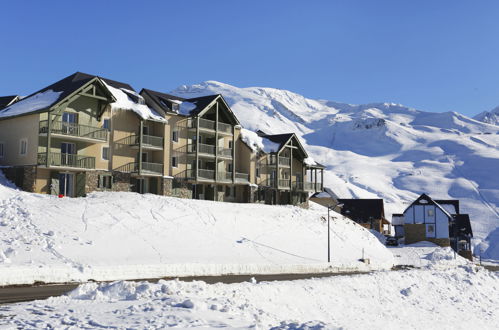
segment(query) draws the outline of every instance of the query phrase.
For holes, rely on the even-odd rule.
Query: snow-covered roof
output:
[[[116,98],[115,102],[111,103],[111,107],[114,109],[130,110],[136,113],[140,117],[145,120],[151,120],[163,122],[167,122],[167,120],[157,112],[153,109],[147,106],[143,100],[142,96],[134,91],[123,88],[116,88],[110,85],[103,81],[106,87],[112,94]],[[132,95],[137,98],[138,102],[134,102],[129,95]]]
[[[313,158],[309,156],[310,157],[308,157],[304,159],[304,163],[309,166],[312,166],[317,165],[317,161],[316,163],[315,160]]]
[[[265,153],[276,152],[279,150],[280,144],[276,143],[265,137],[261,137],[256,133],[247,129],[241,128],[240,135],[243,142],[247,145],[255,152],[262,149]]]
[[[11,105],[4,109],[0,110],[0,118],[16,116],[26,114],[40,110],[44,109],[50,106],[58,100],[62,92],[56,92],[50,89],[30,96],[19,101]]]

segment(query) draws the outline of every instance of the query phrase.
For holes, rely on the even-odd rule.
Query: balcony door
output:
[[[63,112],[62,119],[62,132],[63,134],[74,135],[78,135],[77,128],[78,117],[77,113],[65,112]]]
[[[75,180],[74,174],[70,173],[59,173],[59,194],[70,197],[74,197],[74,178]]]
[[[61,166],[76,166],[76,147],[74,143],[68,143],[64,142],[62,143],[61,144]]]

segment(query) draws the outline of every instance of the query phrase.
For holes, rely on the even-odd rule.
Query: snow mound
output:
[[[36,281],[49,282],[63,282],[95,280],[117,280],[174,276],[193,276],[233,274],[318,273],[342,271],[365,271],[390,268],[394,265],[393,255],[369,231],[338,214],[331,222],[331,264],[327,263],[327,224],[323,221],[327,213],[323,208],[303,209],[299,207],[225,203],[129,193],[93,193],[84,198],[57,198],[53,196],[28,193],[0,185],[0,219],[0,248],[11,263],[0,262],[0,285],[32,283]],[[367,265],[359,261],[363,251],[372,264]]]
[[[182,327],[292,329],[362,329],[366,328],[373,329],[496,329],[499,322],[499,275],[477,267],[465,266],[460,268],[443,270],[430,269],[403,271],[377,272],[361,275],[337,276],[305,280],[226,284],[208,284],[199,281],[189,282],[161,280],[157,283],[139,282],[119,282],[99,284],[84,284],[66,296],[51,298],[44,301],[29,302],[6,306],[3,312],[10,317],[0,318],[0,325],[20,328],[36,326],[42,328],[71,326],[75,328],[89,327],[123,328],[147,328]]]

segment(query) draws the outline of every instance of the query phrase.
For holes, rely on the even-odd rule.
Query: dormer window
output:
[[[179,104],[177,103],[172,103],[172,111],[177,112],[179,111]]]

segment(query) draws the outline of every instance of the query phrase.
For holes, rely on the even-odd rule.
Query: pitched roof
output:
[[[189,116],[194,116],[198,114],[202,111],[211,103],[216,99],[222,95],[216,94],[192,98],[188,99],[169,94],[151,90],[149,89],[142,89],[141,94],[145,93],[152,98],[155,103],[165,112],[174,112],[172,106],[175,102],[180,105],[179,114]],[[189,103],[193,106],[188,106],[182,107],[182,103]]]
[[[142,103],[139,99],[141,96],[137,94],[131,85],[125,83],[80,72],[76,72],[24,98],[20,101],[12,105],[0,110],[0,117],[10,117],[45,111],[56,105],[80,89],[93,80],[98,81],[103,87],[102,89],[114,103],[115,107],[123,106],[127,110],[131,110],[144,119],[161,121],[165,121],[163,117]]]
[[[424,193],[423,193],[413,202],[405,209],[403,213],[405,214],[405,213],[411,206],[415,205],[431,203],[438,207],[440,210],[450,218],[452,218],[452,216],[450,212],[444,207],[431,198],[430,196]],[[421,201],[426,201],[426,203],[421,203]]]
[[[338,199],[338,202],[343,205],[341,208],[341,214],[357,222],[363,223],[368,222],[372,219],[384,219],[384,208],[383,199]]]
[[[1,109],[9,105],[18,99],[20,97],[17,95],[12,95],[10,96],[4,96],[0,97],[0,109]]]

